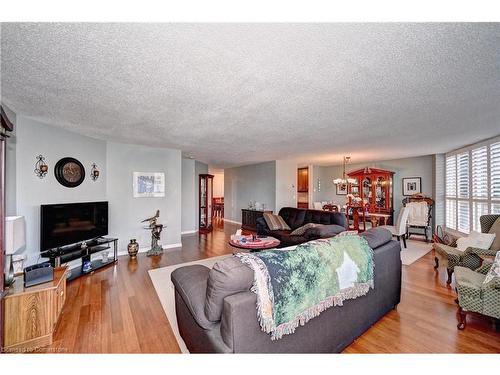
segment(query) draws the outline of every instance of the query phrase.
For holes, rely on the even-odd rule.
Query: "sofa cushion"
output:
[[[308,229],[313,228],[316,226],[321,225],[321,224],[312,223],[308,223],[296,229],[289,234],[292,235],[298,235],[302,236]]]
[[[468,237],[462,237],[457,240],[457,250],[464,252],[467,248],[472,247],[482,249],[488,249],[491,247],[496,235],[495,233],[480,233],[476,231],[471,231]]]
[[[284,207],[279,211],[279,215],[283,218],[292,230],[294,230],[303,225],[305,216],[307,210],[290,207]]]
[[[490,247],[491,250],[500,250],[500,218],[499,216],[490,228],[488,232],[491,234],[495,232],[496,236],[493,242]]]
[[[206,292],[206,297],[204,311],[208,320],[215,322],[221,319],[224,298],[230,295],[244,291],[250,290],[253,283],[254,274],[252,270],[241,262],[235,257],[230,257],[216,263],[209,273],[208,278]]]
[[[305,233],[305,236],[310,239],[313,238],[327,238],[335,236],[340,233],[346,230],[343,226],[341,226],[333,224],[331,225],[317,225],[312,228],[308,229]]]
[[[375,227],[377,228],[372,228],[368,230],[361,233],[360,236],[365,238],[367,241],[369,246],[373,249],[379,247],[392,240],[392,236],[391,232],[385,229]]]
[[[304,223],[316,223],[326,225],[336,224],[337,225],[345,226],[346,222],[345,221],[345,214],[339,212],[335,212],[315,210],[307,210],[304,219]]]
[[[281,243],[279,247],[280,248],[297,245],[304,243],[310,240],[308,238],[304,236],[296,235],[285,234],[280,239]]]
[[[290,228],[288,225],[280,215],[275,215],[268,213],[264,213],[263,216],[266,222],[266,223],[271,231],[280,230],[290,230]]]

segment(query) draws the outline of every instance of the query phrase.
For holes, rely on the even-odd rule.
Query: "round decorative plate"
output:
[[[84,167],[81,162],[74,158],[66,157],[59,160],[56,164],[54,170],[55,176],[58,182],[62,185],[66,187],[76,187],[80,185],[83,181],[85,177],[85,171]]]

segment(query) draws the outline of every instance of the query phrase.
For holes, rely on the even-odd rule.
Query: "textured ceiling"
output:
[[[103,139],[182,149],[184,154],[220,167],[294,157],[300,162],[326,164],[339,163],[342,154],[350,154],[354,162],[414,156],[446,151],[500,134],[500,24],[81,24],[1,24],[1,70],[2,100],[16,112],[80,133]]]

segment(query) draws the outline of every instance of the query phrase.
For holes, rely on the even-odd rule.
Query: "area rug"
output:
[[[427,254],[432,249],[432,245],[430,243],[426,243],[422,241],[412,240],[407,240],[407,248],[405,249],[401,240],[401,256],[402,264],[407,266],[410,265]]]
[[[216,262],[233,255],[228,254],[221,256],[185,263],[154,269],[148,271],[154,287],[176,339],[182,353],[190,353],[179,333],[175,312],[174,287],[170,277],[172,272],[176,269],[185,266],[198,264],[211,268]],[[411,240],[407,240],[407,249],[402,247],[401,254],[402,265],[410,265],[428,253],[431,249],[432,245],[421,241]]]
[[[154,287],[168,320],[178,344],[182,353],[189,353],[189,352],[182,338],[179,333],[175,311],[175,295],[174,286],[171,280],[171,273],[178,268],[191,265],[203,265],[210,268],[218,261],[231,256],[231,254],[185,263],[154,269],[148,271]]]

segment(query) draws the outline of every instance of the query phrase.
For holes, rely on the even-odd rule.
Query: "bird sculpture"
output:
[[[160,214],[160,210],[157,210],[155,215],[154,216],[143,220],[141,223],[148,222],[150,228],[154,228],[157,224],[157,219],[158,219]]]

